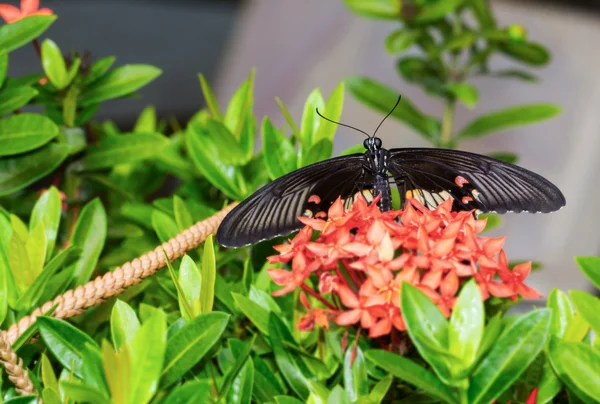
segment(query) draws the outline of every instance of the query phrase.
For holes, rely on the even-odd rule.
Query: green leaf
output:
[[[211,402],[212,396],[212,389],[210,380],[204,379],[198,380],[189,381],[173,389],[169,395],[164,399],[163,404],[178,404],[185,403],[189,404],[196,403],[207,403]]]
[[[134,310],[124,301],[117,299],[111,312],[110,325],[111,335],[114,346],[117,351],[130,344],[140,327],[140,324]]]
[[[583,340],[589,331],[589,325],[580,313],[575,313],[575,314],[567,326],[564,335],[564,340],[570,342],[579,342]]]
[[[438,379],[435,375],[411,360],[395,354],[381,350],[370,350],[365,353],[366,358],[373,363],[387,372],[403,381],[408,383],[424,391],[429,395],[449,403],[459,403],[452,390]]]
[[[160,384],[162,388],[166,388],[175,382],[189,370],[193,366],[199,362],[220,338],[229,320],[228,314],[217,312],[212,312],[200,315],[180,329],[168,340],[165,355],[165,360]]]
[[[559,337],[564,336],[568,326],[572,321],[574,315],[570,300],[564,292],[556,288],[551,291],[548,297],[548,307],[552,312],[552,319],[550,329],[550,334]]]
[[[467,83],[454,83],[447,86],[447,90],[451,93],[460,101],[466,106],[472,109],[476,107],[479,98],[479,94],[477,88]]]
[[[375,385],[371,391],[368,396],[368,402],[371,404],[378,404],[382,403],[386,396],[392,384],[393,380],[393,374],[389,374],[383,378]]]
[[[82,402],[94,404],[109,404],[112,402],[103,395],[101,391],[89,385],[85,385],[78,382],[72,382],[65,380],[61,380],[59,384],[61,389],[67,397],[76,402]]]
[[[204,132],[216,148],[218,154],[217,158],[224,164],[230,164],[238,166],[243,165],[249,161],[249,159],[245,151],[238,142],[238,140],[230,130],[222,123],[214,119],[210,119],[206,122]]]
[[[111,71],[93,83],[86,89],[82,93],[80,99],[80,105],[85,106],[120,97],[134,92],[155,79],[162,73],[161,69],[148,65],[140,65],[132,64],[119,67]]]
[[[402,28],[394,31],[387,36],[385,40],[385,47],[388,53],[393,54],[400,53],[408,49],[413,46],[422,34],[419,30],[409,30]]]
[[[48,348],[59,362],[67,369],[79,377],[83,377],[83,368],[85,365],[83,359],[83,350],[86,349],[86,344],[96,346],[95,342],[86,334],[64,321],[49,317],[37,317],[38,327],[43,340]]]
[[[247,297],[237,293],[231,293],[236,304],[239,309],[259,330],[262,334],[267,335],[269,334],[269,311],[260,305],[256,303]]]
[[[136,122],[134,127],[133,132],[142,133],[157,133],[157,120],[155,108],[152,106],[147,106],[140,114]]]
[[[600,299],[587,293],[575,290],[570,290],[570,296],[577,311],[585,320],[593,331],[598,335],[600,335],[600,317],[598,317],[598,313],[600,313]]]
[[[494,77],[505,78],[515,78],[520,80],[524,82],[528,82],[535,83],[540,81],[539,77],[526,71],[523,71],[515,69],[504,69],[498,70],[488,74]]]
[[[6,118],[0,120],[0,156],[5,156],[23,153],[36,149],[47,143],[58,135],[59,131],[58,127],[49,119],[42,115],[28,113],[16,115]]]
[[[210,111],[212,116],[219,121],[223,121],[223,116],[220,110],[218,103],[214,94],[208,82],[203,74],[198,75],[200,81],[202,92],[206,103]]]
[[[30,42],[34,39],[39,37],[54,21],[57,17],[54,15],[49,16],[33,15],[19,20],[9,24],[5,24],[0,27],[0,49],[5,50],[9,52],[22,46]]]
[[[160,241],[164,243],[177,235],[180,231],[178,226],[171,216],[163,212],[158,210],[154,210],[151,217],[153,229],[154,229]]]
[[[184,201],[179,196],[175,195],[173,198],[173,205],[175,220],[177,224],[180,231],[183,231],[188,228],[192,226],[194,222],[190,213]]]
[[[262,126],[262,140],[264,153],[263,156],[265,164],[265,168],[271,179],[275,179],[292,171],[297,168],[297,155],[291,142],[284,134],[273,126],[269,118],[265,116]]]
[[[173,267],[169,259],[165,250],[163,248],[163,254],[165,258],[170,276],[173,283],[177,292],[177,298],[180,306],[183,310],[182,311],[183,316],[187,321],[191,321],[195,316],[192,308],[190,304],[186,298],[184,294],[183,289],[176,275]]]
[[[365,362],[365,358],[360,348],[356,346],[356,356],[353,361],[353,348],[347,349],[344,359],[344,366],[343,370],[344,386],[349,398],[351,402],[355,402],[360,397],[369,394],[368,385],[368,380],[367,367]]]
[[[439,1],[431,2],[421,8],[414,19],[415,23],[429,23],[440,19],[444,17],[448,14],[453,12],[456,8],[462,4],[464,0],[443,0]]]
[[[29,227],[30,231],[42,222],[45,230],[46,246],[46,260],[51,257],[54,249],[60,221],[61,207],[62,202],[58,190],[53,186],[40,196],[33,208],[30,220]]]
[[[90,147],[87,154],[82,161],[83,170],[94,170],[107,168],[126,163],[131,163],[152,158],[161,152],[161,149],[168,144],[168,139],[163,135],[156,133],[133,133],[117,136],[109,136],[105,137],[95,146]]]
[[[166,314],[159,309],[154,311],[150,317],[142,325],[128,346],[128,350],[131,352],[132,376],[130,380],[130,387],[132,394],[131,403],[148,403],[157,391],[161,374],[166,355],[165,349],[167,345],[166,330]]]
[[[414,286],[404,282],[402,286],[401,303],[402,312],[405,320],[408,332],[417,349],[423,358],[431,365],[438,375],[445,380],[450,380],[450,370],[453,364],[448,362],[449,353],[448,348],[448,322],[435,304],[424,294]]]
[[[549,348],[549,357],[555,370],[563,382],[585,402],[596,402],[600,401],[600,353],[595,350],[587,344],[578,342],[566,342],[552,336]]]
[[[394,19],[399,17],[402,4],[400,0],[344,0],[344,4],[353,12],[361,16],[380,19]]]
[[[348,394],[341,386],[337,385],[331,392],[327,398],[327,404],[349,404],[353,402],[353,401]],[[312,393],[311,396],[315,396]]]
[[[231,99],[228,105],[223,121],[226,127],[233,133],[235,137],[239,139],[244,122],[248,115],[248,112],[252,110],[253,100],[253,89],[255,72],[253,68],[247,80],[240,86]]]
[[[520,62],[533,66],[542,66],[547,64],[550,60],[550,54],[547,49],[540,44],[531,42],[518,42],[508,41],[499,46],[500,51],[506,55]]]
[[[342,111],[344,96],[344,82],[341,82],[332,92],[326,103],[323,111],[319,111],[326,117],[334,121],[339,121]],[[326,139],[333,141],[334,136],[338,125],[326,120],[321,120],[318,128],[312,140],[312,144],[318,144],[321,140]]]
[[[51,364],[48,358],[45,354],[41,354],[41,374],[44,387],[47,388],[52,389],[58,392],[58,381],[55,374]]]
[[[46,252],[46,245],[45,231],[43,223],[39,223],[31,232],[26,241],[26,249],[30,265],[28,274],[32,280],[36,279],[43,269]]]
[[[20,87],[4,88],[0,93],[0,115],[5,115],[14,112],[27,104],[39,93],[35,89],[25,86]]]
[[[53,171],[66,159],[69,153],[69,147],[65,145],[50,144],[31,153],[0,159],[0,196],[6,195],[22,189]]]
[[[483,337],[485,314],[480,290],[474,280],[470,280],[462,289],[451,315],[448,331],[448,335],[449,349],[450,353],[461,359],[465,368],[469,368],[475,361],[479,347]]]
[[[252,395],[254,376],[254,367],[253,362],[250,356],[256,340],[256,335],[254,335],[247,344],[236,340],[230,340],[229,344],[230,350],[236,361],[228,372],[219,393],[220,398],[228,397],[227,403],[250,403]]]
[[[476,138],[481,137],[495,131],[504,130],[516,126],[520,126],[538,122],[555,116],[561,111],[558,106],[551,104],[527,104],[492,112],[481,116],[472,121],[465,127],[461,131],[458,136],[460,140],[468,138]]]
[[[45,289],[49,286],[49,282],[52,276],[65,266],[69,264],[77,258],[80,253],[79,249],[71,245],[66,249],[62,251],[55,257],[44,267],[43,271],[39,274],[14,306],[18,310],[31,310],[39,301]]]
[[[300,398],[306,400],[311,390],[310,380],[312,376],[308,368],[297,354],[289,348],[287,344],[297,347],[297,344],[288,328],[276,314],[270,314],[268,322],[268,335],[272,350],[275,357],[275,361],[283,377],[289,385]]]
[[[451,50],[455,50],[467,48],[472,47],[477,38],[474,32],[469,31],[465,31],[457,35],[452,36],[448,39],[444,45],[446,49]]]
[[[594,285],[598,289],[600,289],[600,257],[592,256],[578,256],[574,259],[580,269],[584,274]]]
[[[115,62],[115,57],[111,56],[105,57],[100,59],[93,63],[83,81],[83,84],[87,85],[91,84],[97,80],[105,74]]]
[[[107,230],[107,220],[106,213],[100,199],[96,198],[84,206],[76,223],[71,240],[71,244],[79,248],[82,252],[78,261],[74,264],[75,268],[74,273],[74,281],[76,285],[82,285],[88,281],[96,266],[105,243]]]
[[[287,122],[291,129],[293,134],[297,139],[302,140],[302,135],[291,115],[290,113],[285,106],[283,102],[279,97],[275,97],[276,101],[278,104]],[[314,128],[311,129],[314,131]],[[314,90],[317,91],[319,90]],[[321,99],[322,101],[322,96]]]
[[[301,162],[302,167],[324,160],[330,158],[332,154],[333,150],[333,142],[328,139],[322,139],[311,146],[309,150],[306,154],[302,155]]]
[[[192,124],[186,129],[186,147],[193,162],[200,172],[216,187],[229,197],[235,200],[242,200],[246,192],[246,186],[240,171],[233,166],[225,164],[219,160],[215,159],[216,151],[207,146],[205,139],[201,131]]]
[[[192,317],[187,319],[188,322],[202,312],[201,298],[202,277],[200,271],[192,259],[186,254],[182,259],[179,271],[179,284],[181,287],[183,295],[188,303],[192,313]],[[182,302],[180,302],[180,312],[183,314],[188,314]]]
[[[0,88],[2,87],[5,81],[8,68],[8,52],[5,50],[1,50],[0,53]]]
[[[470,404],[488,403],[496,398],[517,380],[542,349],[545,343],[551,320],[551,312],[546,309],[541,309],[522,316],[505,330],[494,344],[490,351],[481,362],[473,375],[469,386],[468,395]]]
[[[316,112],[317,108],[322,113],[325,106],[325,102],[319,89],[314,89],[309,95],[305,102],[304,107],[300,131],[301,135],[299,139],[306,150],[314,143],[313,141],[322,119]]]
[[[216,262],[214,248],[213,236],[211,233],[203,244],[204,248],[202,258],[202,269],[201,274],[202,278],[202,282],[200,294],[202,311],[205,313],[211,312],[213,307],[215,290],[216,274]]]
[[[487,220],[486,224],[485,231],[489,231],[495,228],[501,227],[503,222],[500,216],[500,215],[493,213],[485,213],[478,216],[480,220],[486,219]]]
[[[345,80],[349,90],[356,99],[366,105],[386,115],[395,104],[399,96],[396,91],[374,80],[361,76],[351,76]],[[434,141],[439,135],[441,126],[438,120],[424,115],[413,106],[406,98],[402,98],[402,100],[391,116],[401,121],[410,127],[429,141]]]
[[[46,75],[52,84],[59,90],[64,89],[69,83],[68,78],[68,74],[65,61],[59,48],[52,40],[46,38],[43,42],[41,48],[41,59],[43,68]]]
[[[518,162],[518,157],[519,156],[514,153],[506,152],[494,152],[496,153],[492,153],[488,154],[488,156],[508,163],[515,164]]]

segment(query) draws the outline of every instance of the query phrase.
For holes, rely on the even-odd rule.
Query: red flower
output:
[[[39,0],[21,0],[21,5],[20,9],[12,5],[6,4],[0,4],[0,17],[8,23],[12,23],[28,16],[37,15],[52,15],[53,11],[47,8],[39,9]]]
[[[479,237],[486,224],[486,220],[476,220],[471,212],[452,212],[452,200],[448,199],[433,210],[428,209],[415,199],[411,199],[405,210],[381,212],[376,204],[378,197],[370,204],[359,194],[349,211],[345,210],[341,199],[336,200],[329,209],[326,219],[301,217],[306,226],[288,243],[275,247],[281,254],[269,258],[270,262],[291,262],[291,271],[276,269],[268,270],[274,282],[284,287],[272,294],[276,296],[288,293],[299,287],[320,301],[324,307],[311,307],[303,294],[301,298],[308,311],[297,326],[304,330],[310,330],[316,324],[327,329],[332,318],[340,326],[356,325],[369,330],[369,336],[373,338],[390,334],[394,328],[403,332],[406,328],[400,307],[401,283],[405,281],[418,287],[437,305],[444,316],[449,317],[456,302],[456,297],[462,283],[473,277],[478,284],[484,300],[491,296],[516,298],[519,294],[526,298],[536,298],[540,296],[535,290],[523,284],[530,271],[530,264],[521,264],[510,270],[503,250],[504,238]],[[310,241],[313,231],[318,232],[318,239]],[[318,282],[305,282],[314,274]]]

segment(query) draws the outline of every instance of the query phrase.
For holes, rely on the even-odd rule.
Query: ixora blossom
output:
[[[289,243],[276,246],[279,255],[269,257],[270,263],[291,263],[291,270],[270,269],[269,273],[274,282],[284,287],[272,294],[278,296],[291,292],[297,288],[302,288],[301,300],[309,313],[299,321],[298,328],[309,331],[316,324],[327,329],[331,320],[341,326],[359,325],[364,329],[368,329],[370,338],[389,334],[394,328],[402,332],[406,329],[400,306],[401,288],[403,281],[415,285],[435,303],[447,318],[451,313],[461,284],[474,277],[485,300],[492,296],[515,299],[520,296],[527,298],[540,298],[540,294],[523,283],[531,270],[531,263],[520,264],[511,270],[503,250],[504,238],[480,237],[487,221],[475,219],[472,211],[452,212],[452,200],[448,199],[433,210],[428,209],[415,199],[410,199],[405,210],[381,212],[375,201],[370,204],[360,195],[349,210],[345,210],[343,203],[339,198],[332,204],[325,219],[302,217],[298,218],[306,225]],[[312,307],[307,298],[307,294],[321,302],[324,307]],[[312,241],[315,231],[319,235]]]
[[[8,23],[14,22],[26,17],[34,15],[52,15],[53,11],[48,8],[39,8],[39,0],[21,0],[20,9],[12,5],[6,4],[0,4],[0,17]]]

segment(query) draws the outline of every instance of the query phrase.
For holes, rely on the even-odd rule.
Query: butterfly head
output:
[[[380,138],[376,137],[370,137],[366,139],[365,139],[363,143],[363,146],[368,150],[372,152],[374,152],[382,148],[382,141]]]

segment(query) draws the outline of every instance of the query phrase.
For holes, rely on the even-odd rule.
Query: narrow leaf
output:
[[[106,213],[100,199],[94,199],[83,207],[78,218],[71,240],[71,244],[81,250],[81,254],[79,260],[75,263],[74,280],[76,285],[82,285],[88,281],[97,264],[105,243],[107,230],[107,218]]]

